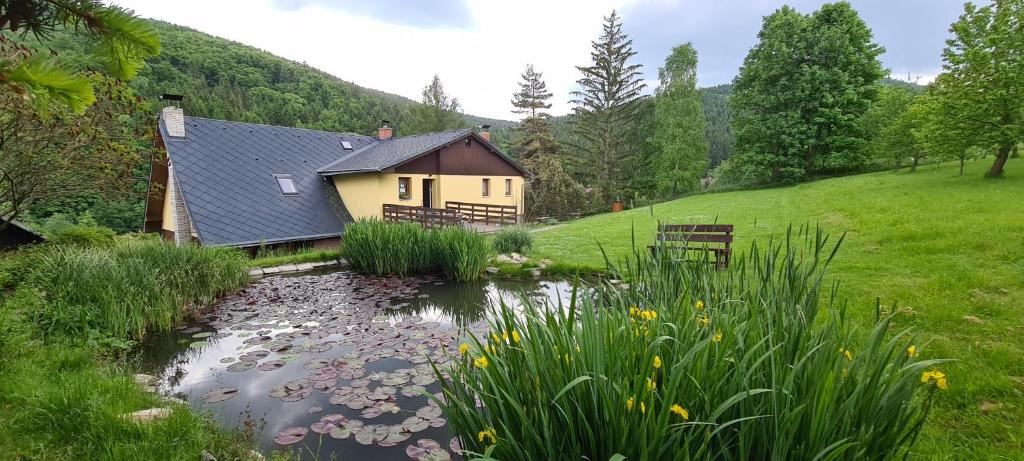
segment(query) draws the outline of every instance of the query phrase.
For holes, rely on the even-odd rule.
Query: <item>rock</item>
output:
[[[538,262],[538,266],[543,269],[545,269],[549,266],[555,262],[549,259],[543,259]]]
[[[490,266],[485,269],[486,271],[487,272],[491,274],[496,274],[500,272],[500,269],[496,267]]]
[[[537,278],[541,276],[543,274],[542,273],[541,269],[535,269],[530,269],[529,271],[533,277]]]
[[[979,318],[975,316],[970,315],[966,315],[962,318],[971,323],[978,324],[982,324],[985,322]]]
[[[624,283],[620,285],[619,288],[623,290],[627,290],[631,287],[630,286],[628,283]]]
[[[307,271],[313,269],[315,266],[311,263],[301,263],[297,265],[296,266],[297,270],[300,271]]]
[[[248,273],[250,277],[262,277],[264,274],[264,270],[261,268],[252,268],[254,269],[250,269]]]
[[[513,263],[513,260],[509,255],[501,254],[494,258],[495,261],[501,263]]]
[[[983,413],[990,413],[994,411],[998,410],[1002,407],[1001,403],[989,401],[983,401],[979,406],[979,411]]]
[[[266,275],[275,274],[281,272],[281,269],[278,267],[269,267],[263,269],[263,274]]]
[[[279,266],[278,269],[282,272],[295,272],[299,271],[298,267],[294,264],[284,264],[286,265]]]
[[[175,405],[187,405],[186,401],[177,397],[171,396],[165,396],[161,398],[165,403]]]
[[[256,461],[265,461],[265,457],[259,452],[255,450],[250,450],[250,459]]]
[[[201,461],[217,461],[216,456],[215,458],[212,454],[205,450],[204,449],[201,453],[201,458],[200,456]]]
[[[121,416],[130,421],[141,424],[166,419],[170,417],[173,411],[171,408],[149,408],[151,409],[141,410]]]
[[[621,282],[620,280],[616,279],[610,279],[609,282],[611,285],[616,286],[620,284]]]
[[[142,373],[134,375],[134,379],[137,385],[143,390],[147,392],[156,392],[157,390],[158,379],[154,376]]]

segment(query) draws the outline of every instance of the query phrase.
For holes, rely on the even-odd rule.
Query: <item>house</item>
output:
[[[45,241],[45,237],[17,221],[8,221],[0,218],[0,250],[14,250],[21,246],[39,243]]]
[[[179,243],[195,241],[203,245],[247,247],[300,243],[317,247],[336,246],[346,224],[360,218],[384,218],[385,208],[460,215],[462,209],[497,210],[522,217],[523,189],[527,172],[490,142],[489,133],[464,129],[395,138],[391,127],[381,126],[376,137],[228,121],[185,116],[180,107],[163,108],[158,121],[157,145],[161,151],[152,163],[144,229]]]

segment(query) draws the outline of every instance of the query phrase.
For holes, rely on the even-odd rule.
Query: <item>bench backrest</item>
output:
[[[733,225],[729,224],[660,224],[657,239],[659,243],[669,246],[688,246],[693,247],[698,245],[689,245],[694,243],[711,246],[724,245],[727,249],[733,241]]]

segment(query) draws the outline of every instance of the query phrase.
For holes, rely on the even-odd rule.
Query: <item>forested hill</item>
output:
[[[151,20],[161,39],[161,54],[149,59],[131,85],[140,95],[152,102],[152,107],[159,107],[158,95],[166,93],[185,95],[183,107],[188,115],[222,119],[364,134],[374,134],[382,119],[391,121],[398,135],[410,115],[410,110],[417,102],[401,96],[359,86],[302,63],[297,63],[253,47],[161,21]],[[79,63],[79,67],[89,67],[83,44],[72,32],[57,35],[46,44],[62,55],[62,60]],[[500,133],[514,122],[466,115],[466,125],[492,125]]]

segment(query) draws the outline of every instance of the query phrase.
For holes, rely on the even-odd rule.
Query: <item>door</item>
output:
[[[423,179],[422,184],[423,198],[423,202],[422,206],[426,208],[431,208],[432,206],[433,185],[434,179]]]

